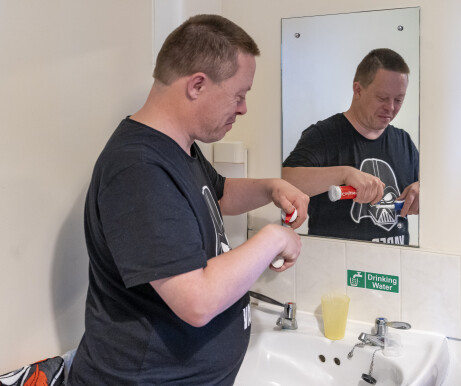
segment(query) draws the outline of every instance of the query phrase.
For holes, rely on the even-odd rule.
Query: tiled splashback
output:
[[[302,237],[303,246],[301,254],[295,266],[280,274],[268,269],[253,286],[253,290],[263,293],[282,302],[293,300],[297,302],[298,309],[321,314],[320,303],[321,294],[335,290],[346,292],[351,298],[349,314],[350,319],[372,323],[376,317],[383,316],[389,319],[409,322],[413,328],[441,333],[450,337],[461,338],[461,256],[427,252],[420,249],[338,240],[309,237]],[[360,272],[360,274],[373,273],[395,278],[388,288],[397,289],[394,283],[398,279],[398,292],[367,288],[354,287],[348,283],[347,270]]]

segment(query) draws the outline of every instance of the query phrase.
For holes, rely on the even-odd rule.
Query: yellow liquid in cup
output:
[[[325,335],[328,339],[337,340],[344,338],[347,321],[348,310],[350,299],[347,295],[337,294],[328,294],[321,297],[321,301]]]

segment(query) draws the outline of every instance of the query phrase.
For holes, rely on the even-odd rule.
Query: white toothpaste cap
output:
[[[330,200],[330,201],[334,202],[340,199],[341,197],[341,190],[339,186],[331,185],[328,191],[328,196]]]
[[[271,263],[274,268],[280,268],[282,267],[284,263],[284,259],[282,258],[276,258],[271,262],[273,263]]]

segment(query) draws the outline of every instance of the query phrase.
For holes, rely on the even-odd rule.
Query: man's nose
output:
[[[247,110],[246,100],[243,100],[237,104],[236,114],[241,115],[242,115],[246,114]]]
[[[394,107],[394,103],[391,99],[391,101],[387,101],[385,104],[385,107],[387,111],[392,112],[394,111],[395,105]]]

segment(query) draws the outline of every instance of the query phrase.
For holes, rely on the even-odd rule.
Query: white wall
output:
[[[443,0],[436,2],[428,0],[379,0],[371,2],[364,0],[333,0],[325,2],[298,0],[281,1],[273,0],[222,0],[222,14],[243,27],[257,42],[261,50],[261,56],[257,61],[256,75],[252,90],[248,96],[248,114],[239,119],[225,139],[236,141],[243,141],[248,148],[249,177],[271,177],[280,175],[281,153],[281,123],[280,42],[281,18],[404,7],[421,6],[421,113],[420,117],[421,189],[420,246],[426,250],[459,253],[461,249],[461,226],[459,222],[461,215],[461,201],[457,198],[461,187],[459,168],[461,161],[461,136],[458,113],[461,104],[460,85],[461,79],[456,75],[461,65],[461,27],[455,17],[460,14],[461,4],[455,0]],[[250,227],[258,229],[269,221],[278,221],[277,209],[269,206],[254,212],[250,219]]]
[[[154,35],[154,57],[156,57],[164,41],[169,34],[184,21],[188,18],[194,15],[203,13],[210,14],[221,14],[221,0],[153,0],[154,8],[154,21],[153,25]]]
[[[57,0],[0,0],[0,105],[1,112],[0,135],[0,253],[2,266],[0,284],[0,374],[32,361],[60,354],[77,345],[83,331],[83,306],[86,294],[88,260],[83,233],[83,204],[93,165],[104,144],[121,119],[135,111],[143,103],[152,83],[152,1],[92,0],[67,1]]]

